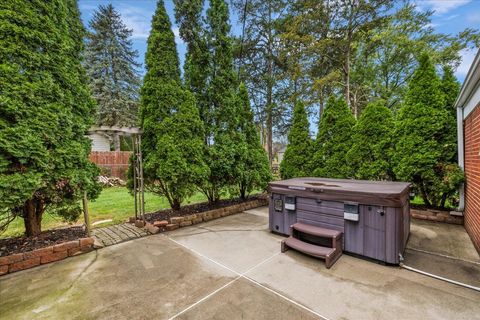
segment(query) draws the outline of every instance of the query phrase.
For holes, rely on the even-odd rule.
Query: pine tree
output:
[[[296,177],[303,177],[311,175],[310,168],[310,164],[313,154],[313,143],[309,133],[309,123],[304,105],[300,102],[297,102],[294,107],[292,123],[288,135],[288,144],[282,161],[280,165],[280,174],[283,180]]]
[[[312,163],[312,167],[313,175],[328,178],[349,178],[353,176],[353,171],[346,161],[346,156],[352,145],[352,140],[353,128],[355,124],[355,120],[346,103],[343,98],[336,98],[331,95],[327,102],[326,106],[319,124],[319,129],[315,145],[315,152]]]
[[[445,107],[445,98],[442,92],[440,80],[428,55],[423,54],[420,59],[418,67],[409,83],[405,103],[399,111],[396,121],[395,134],[397,141],[393,159],[395,175],[402,180],[412,182],[416,191],[420,193],[426,205],[439,206],[444,206],[446,199],[454,193],[456,188],[463,179],[458,167],[451,162],[452,156],[455,152],[455,145],[444,142],[449,141],[451,133],[449,129],[452,121]]]
[[[98,109],[96,121],[97,125],[118,126],[134,126],[137,122],[138,100],[140,81],[137,69],[140,65],[135,61],[138,57],[138,52],[132,49],[131,30],[123,23],[120,15],[111,4],[105,6],[100,5],[94,13],[89,25],[92,30],[88,36],[86,55],[86,65],[90,81],[90,87],[97,103]],[[114,139],[115,151],[120,149],[120,139],[115,135]]]
[[[193,193],[196,185],[205,179],[208,174],[208,168],[203,161],[203,141],[204,131],[195,102],[194,96],[188,91],[182,88],[180,77],[179,64],[174,36],[169,18],[164,7],[164,2],[160,0],[153,18],[151,32],[149,36],[146,57],[146,67],[147,71],[141,91],[141,123],[144,131],[143,135],[142,146],[144,157],[144,176],[147,189],[157,194],[165,196],[174,210],[178,210],[183,200]]]
[[[353,144],[346,157],[348,164],[352,167],[355,178],[369,180],[393,180],[393,174],[390,162],[394,144],[393,135],[394,122],[391,110],[386,107],[384,101],[377,101],[367,105],[361,115],[354,127],[352,141]]]
[[[268,182],[272,179],[267,155],[260,141],[259,134],[255,125],[253,113],[250,107],[250,102],[247,90],[243,82],[239,87],[238,97],[242,106],[241,110],[239,125],[239,130],[241,134],[242,142],[237,147],[241,152],[242,157],[235,169],[235,175],[240,196],[244,200],[249,193],[256,189],[264,190],[267,186]]]
[[[241,141],[241,136],[238,131],[240,108],[239,100],[236,95],[235,82],[235,73],[233,68],[232,41],[230,36],[229,13],[228,6],[224,0],[211,0],[209,9],[207,11],[208,40],[207,42],[210,53],[209,65],[208,112],[206,125],[207,133],[205,137],[206,147],[206,161],[210,169],[210,175],[199,188],[206,196],[210,203],[218,201],[223,191],[236,184],[235,167],[239,165],[238,161],[242,158],[242,151],[238,146],[238,141]]]
[[[4,79],[0,93],[2,116],[0,122],[0,213],[0,228],[4,228],[16,217],[23,217],[27,236],[35,236],[41,232],[41,220],[47,208],[50,214],[57,214],[65,219],[75,221],[81,212],[79,202],[86,190],[90,198],[95,198],[101,189],[95,179],[99,171],[88,159],[90,143],[85,133],[92,121],[94,110],[93,101],[90,96],[81,62],[84,30],[79,18],[77,3],[73,0],[31,1],[16,1],[6,0],[0,6],[0,28],[4,30],[0,48],[0,78]]]

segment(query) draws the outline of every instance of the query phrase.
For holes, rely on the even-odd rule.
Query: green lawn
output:
[[[97,227],[115,224],[126,221],[129,217],[134,215],[134,205],[133,196],[129,194],[126,188],[120,187],[104,188],[98,199],[89,202],[89,211],[91,223],[102,220],[112,219],[112,222],[104,223],[97,226]],[[160,209],[170,208],[166,199],[150,193],[145,193],[145,208],[146,212],[156,211]],[[4,233],[0,234],[0,238],[5,237],[18,236],[24,233],[23,219],[19,218],[12,222]],[[42,229],[45,230],[56,227],[68,225],[67,223],[63,222],[61,218],[47,213],[44,217],[42,223]],[[203,194],[197,193],[184,204],[207,201]],[[83,224],[83,217],[82,215],[76,223]]]

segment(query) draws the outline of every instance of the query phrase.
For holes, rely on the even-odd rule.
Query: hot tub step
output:
[[[329,229],[324,228],[306,224],[304,223],[297,222],[291,226],[292,229],[302,233],[325,238],[331,238],[336,239],[342,236],[342,232],[340,231]]]
[[[282,241],[282,252],[284,252],[291,248],[309,255],[319,258],[326,259],[326,267],[330,268],[341,255],[341,250],[334,248],[325,247],[304,242],[296,238],[290,237]]]

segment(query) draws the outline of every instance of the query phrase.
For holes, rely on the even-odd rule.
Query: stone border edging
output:
[[[19,253],[0,257],[0,276],[6,274],[31,268],[48,263],[65,259],[65,258],[89,252],[95,249],[93,247],[94,240],[91,236],[90,237],[82,238],[49,246],[22,253]]]
[[[223,217],[239,213],[248,210],[263,206],[268,205],[268,200],[266,197],[252,200],[220,208],[207,211],[179,217],[172,217],[167,221],[155,221],[154,224],[149,223],[148,222],[144,228],[151,233],[155,234],[161,231],[171,231],[183,227],[185,227]]]
[[[464,220],[462,216],[453,216],[447,211],[431,209],[424,210],[412,208],[410,210],[410,216],[416,219],[440,222],[459,225],[463,225]]]

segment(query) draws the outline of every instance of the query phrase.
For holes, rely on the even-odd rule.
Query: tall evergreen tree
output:
[[[180,77],[179,63],[174,36],[169,18],[166,12],[163,0],[158,0],[157,8],[152,20],[152,26],[148,41],[146,56],[146,67],[147,71],[141,91],[141,123],[144,130],[142,144],[144,159],[144,172],[146,188],[155,193],[165,196],[174,210],[178,210],[183,200],[194,192],[195,186],[205,179],[208,174],[208,169],[203,160],[203,125],[200,119],[193,94],[182,88]]]
[[[328,100],[319,125],[319,129],[315,145],[315,153],[312,163],[312,171],[315,176],[330,178],[349,178],[353,176],[353,171],[346,161],[346,156],[352,145],[352,140],[353,128],[355,124],[355,120],[344,99],[331,96]]]
[[[280,174],[283,180],[296,177],[302,177],[311,175],[310,168],[310,162],[313,156],[313,142],[309,133],[309,123],[304,105],[300,102],[297,102],[294,107],[292,123],[288,135],[288,144],[282,161],[280,164]]]
[[[386,107],[384,101],[377,101],[366,106],[354,128],[354,133],[352,137],[352,147],[347,153],[346,160],[353,170],[355,178],[369,180],[393,180],[393,174],[390,162],[394,146],[393,133],[394,122],[391,110]]]
[[[239,124],[239,130],[241,134],[242,142],[236,147],[242,152],[238,153],[242,156],[238,164],[235,168],[235,175],[240,196],[243,200],[252,191],[256,189],[264,190],[271,179],[271,174],[267,155],[260,141],[259,134],[254,122],[253,112],[250,107],[250,102],[247,90],[243,82],[239,87],[238,97],[241,105]]]
[[[127,28],[123,22],[120,15],[111,4],[105,6],[101,5],[93,12],[93,17],[89,23],[91,31],[88,35],[86,55],[86,66],[90,80],[90,86],[98,107],[96,122],[98,125],[117,126],[131,126],[137,124],[138,100],[140,80],[137,68],[141,65],[136,62],[138,52],[132,49],[132,30]],[[119,136],[114,136],[114,150],[120,150],[120,143]]]
[[[90,96],[81,62],[84,31],[76,1],[72,0],[33,1],[6,1],[0,4],[0,26],[3,35],[0,47],[0,78],[4,79],[0,93],[0,186],[0,230],[16,217],[24,218],[26,235],[33,236],[40,234],[42,217],[46,210],[69,220],[76,220],[81,211],[79,201],[86,190],[90,198],[96,197],[100,190],[96,177],[98,170],[88,159],[90,143],[85,133],[92,121],[94,110],[94,104]]]
[[[205,138],[206,146],[206,161],[210,169],[210,177],[199,187],[211,203],[218,201],[223,190],[236,184],[235,168],[242,157],[242,149],[238,147],[237,142],[241,140],[241,135],[238,131],[240,107],[235,88],[235,73],[233,67],[232,40],[229,34],[230,30],[228,4],[223,0],[211,0],[207,15],[208,46],[210,53],[209,66],[208,109],[207,134]]]
[[[190,90],[195,96],[201,119],[204,123],[205,131],[205,136],[211,136],[211,118],[209,110],[208,87],[209,63],[209,52],[207,46],[206,32],[202,17],[204,0],[174,0],[175,6],[175,17],[179,30],[180,37],[186,42],[187,50],[184,65],[184,81],[186,88]]]
[[[444,206],[446,199],[454,193],[456,188],[462,180],[462,174],[458,167],[452,161],[455,151],[455,144],[447,143],[451,138],[451,117],[445,107],[445,97],[442,92],[440,80],[428,55],[424,54],[420,59],[418,67],[409,83],[404,106],[399,110],[395,127],[395,135],[398,139],[393,160],[395,174],[399,179],[412,182],[415,188],[420,194],[426,205]]]

